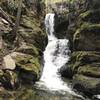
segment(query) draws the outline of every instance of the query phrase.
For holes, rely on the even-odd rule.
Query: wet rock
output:
[[[83,72],[87,71],[85,72],[89,71],[90,71],[90,72],[94,70],[94,69],[98,71],[100,69],[98,68],[100,65],[99,61],[100,63],[100,53],[98,52],[93,51],[95,52],[92,51],[76,51],[78,52],[73,52],[70,59],[69,63],[66,65],[64,66],[66,66],[65,69],[61,69],[64,70],[66,73],[67,71],[66,75],[66,76],[70,76],[68,75],[67,75],[68,72],[71,76],[72,76],[77,73],[79,73],[80,69],[84,69],[85,71]],[[71,73],[73,74],[70,74]]]
[[[66,65],[61,68],[60,71],[59,71],[62,77],[70,78],[71,79],[73,75],[73,73],[70,67],[66,64]],[[67,66],[67,67],[66,68],[66,66]]]
[[[36,98],[35,96],[39,97],[36,95],[36,91],[32,88],[34,87],[28,87],[30,86],[24,87],[23,85],[23,87],[15,91],[10,91],[6,90],[2,87],[0,87],[0,99],[3,100],[16,100],[14,99],[24,100]]]
[[[100,78],[100,67],[99,69],[100,64],[100,62],[96,68],[96,64],[92,65],[87,65],[81,66],[78,68],[78,72],[76,73],[81,74],[88,76],[99,78]]]
[[[2,86],[7,89],[15,89],[19,87],[19,81],[16,73],[12,71],[8,70],[3,70],[5,71],[1,70],[0,71],[0,82],[1,86]]]
[[[99,51],[100,49],[100,45],[99,47],[100,41],[99,42],[100,38],[99,34],[100,30],[100,25],[99,24],[95,24],[91,25],[93,24],[84,23],[76,32],[74,35],[73,44],[74,42],[74,50],[76,50],[81,51],[79,50],[84,51],[86,50],[91,51],[96,51],[94,50]]]
[[[85,94],[89,96],[99,94],[100,92],[100,79],[98,78],[91,77],[82,75],[80,74],[78,74],[74,76],[73,81],[73,87],[80,91],[80,92],[84,92]]]

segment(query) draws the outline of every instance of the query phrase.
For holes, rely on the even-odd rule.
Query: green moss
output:
[[[17,56],[16,58],[16,62],[17,66],[24,70],[31,72],[33,72],[33,74],[36,73],[38,75],[40,71],[40,62],[38,58],[35,58],[29,55],[25,55],[27,56]]]
[[[26,64],[29,60],[30,59],[32,59],[32,56],[30,55],[24,55],[20,56],[22,55],[17,55],[15,59],[17,64],[18,62]]]
[[[81,19],[82,18],[86,18],[85,17],[89,16],[92,11],[90,10],[89,10],[85,12],[80,14]]]
[[[21,24],[26,27],[32,29],[34,30],[32,31],[39,32],[40,31],[41,33],[40,24],[38,21],[39,20],[37,20],[33,17],[34,18],[27,16],[23,15],[22,17]]]
[[[95,64],[94,66],[90,65],[86,65],[84,66],[80,66],[78,69],[78,73],[81,74],[94,77],[100,77],[100,68],[99,67],[95,67]]]
[[[87,30],[96,29],[100,29],[100,24],[96,24],[84,23],[81,27],[81,31],[85,29]]]
[[[75,57],[76,61],[80,61],[85,57],[86,57],[89,58],[87,57],[98,59],[99,60],[100,55],[99,57],[100,53],[100,52],[92,51],[76,51],[78,52],[73,52],[72,56],[73,60]]]
[[[36,59],[30,59],[30,62],[37,66],[39,69],[40,67],[40,63],[39,58],[34,58]]]
[[[18,52],[22,52],[23,53],[32,55],[37,56],[39,55],[39,49],[32,45],[26,45],[26,46],[18,48],[16,51]]]
[[[98,63],[100,62],[100,53],[99,52],[95,52],[95,51],[77,51],[77,52],[73,52],[70,60],[71,60],[70,64],[69,64],[70,68],[73,71],[73,73],[77,73],[81,71],[79,69],[81,69],[82,66],[82,69],[85,68],[85,64],[87,66],[87,65],[90,66],[91,65],[91,70],[90,71],[92,70],[92,67],[98,67],[99,66]],[[94,66],[91,65],[94,62],[98,64],[94,64]],[[86,70],[88,68],[86,67],[86,69],[83,69]],[[89,64],[90,64],[90,65]],[[84,66],[84,67],[83,66]],[[90,67],[89,68],[90,68]],[[85,71],[84,72],[85,72]]]
[[[84,56],[86,52],[79,51],[81,52],[73,52],[70,60],[71,60],[71,63],[69,64],[70,68],[71,69],[73,73],[77,73],[77,68],[78,70],[79,66],[83,65],[83,63],[81,61],[83,57],[83,54]]]
[[[100,80],[97,78],[88,77],[80,74],[78,74],[74,76],[74,81],[77,81],[78,85],[79,84],[88,90],[89,88],[94,89],[96,89],[96,87],[99,83],[100,85]]]
[[[33,94],[33,90],[29,89],[28,90],[24,90],[22,94],[19,94],[21,95],[17,98],[23,100],[28,100],[30,97],[31,99],[31,97]]]
[[[93,52],[80,51],[76,51],[78,52],[73,52],[71,58],[72,63],[75,63],[77,61],[78,62],[79,61],[80,62],[84,56],[87,56],[85,55],[90,54],[90,56]]]
[[[79,39],[79,38],[82,33],[87,34],[87,32],[94,30],[97,31],[95,30],[100,30],[100,24],[96,24],[86,23],[84,22],[79,29],[77,29],[74,35],[74,41],[75,39]]]
[[[4,73],[1,69],[0,72],[0,79],[3,75]]]

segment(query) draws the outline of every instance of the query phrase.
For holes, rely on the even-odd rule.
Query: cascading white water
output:
[[[48,14],[47,14],[45,18],[45,22],[46,30],[48,34],[48,38],[49,42],[51,40],[56,40],[56,37],[54,35],[54,18],[55,14],[51,13],[50,13]]]
[[[38,82],[35,84],[39,86],[36,86],[40,89],[41,88],[47,90],[62,92],[63,90],[63,93],[67,92],[73,94],[71,95],[75,95],[80,97],[82,96],[78,95],[71,90],[72,89],[68,87],[67,83],[66,83],[63,81],[58,73],[58,70],[68,62],[69,58],[68,54],[70,51],[68,45],[68,40],[66,39],[57,39],[54,34],[54,18],[55,14],[54,13],[50,13],[48,14],[47,14],[45,18],[45,22],[46,30],[48,34],[48,43],[46,48],[44,52],[44,67],[42,75],[39,82]]]
[[[68,40],[66,39],[57,39],[54,34],[54,18],[55,14],[54,13],[50,13],[48,14],[47,14],[45,18],[45,22],[46,30],[48,34],[48,44],[44,52],[44,62],[45,60],[44,66],[43,73],[39,83],[40,87],[43,86],[50,90],[55,91],[65,91],[72,92],[71,90],[64,81],[63,81],[58,73],[58,71],[64,64],[65,66],[66,61],[67,63],[69,58],[68,53],[70,52],[68,46]]]

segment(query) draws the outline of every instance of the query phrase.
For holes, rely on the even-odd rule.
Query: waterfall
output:
[[[48,34],[48,38],[49,42],[51,40],[56,40],[57,39],[54,35],[54,18],[55,14],[51,13],[50,13],[48,14],[47,14],[45,18],[45,22],[46,30]]]
[[[44,52],[44,67],[42,75],[40,79],[39,86],[40,84],[40,88],[42,85],[42,89],[44,87],[50,90],[55,91],[66,91],[71,92],[71,90],[64,81],[63,81],[58,73],[58,71],[64,64],[65,66],[66,61],[67,63],[69,58],[68,53],[70,52],[69,49],[68,44],[68,40],[66,39],[57,39],[54,34],[54,18],[55,14],[54,13],[50,13],[46,15],[45,19],[45,23],[46,29],[48,36],[48,43],[46,48]]]
[[[77,95],[71,90],[72,89],[68,87],[67,83],[62,80],[60,74],[58,74],[58,70],[67,63],[69,59],[69,55],[68,54],[70,51],[68,45],[68,40],[66,39],[57,39],[57,37],[55,37],[54,32],[54,18],[55,14],[54,13],[50,13],[46,15],[45,19],[45,23],[46,29],[48,36],[48,43],[46,48],[44,52],[44,67],[42,75],[39,82],[37,82],[39,89],[41,88],[46,90],[46,89],[48,90],[62,92],[63,90],[63,93],[67,92],[72,94],[75,95]]]

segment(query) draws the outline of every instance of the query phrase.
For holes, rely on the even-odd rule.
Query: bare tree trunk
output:
[[[22,1],[24,0],[19,0],[18,5],[17,15],[15,25],[13,29],[12,34],[15,41],[17,34],[20,23],[21,14],[22,6]]]

